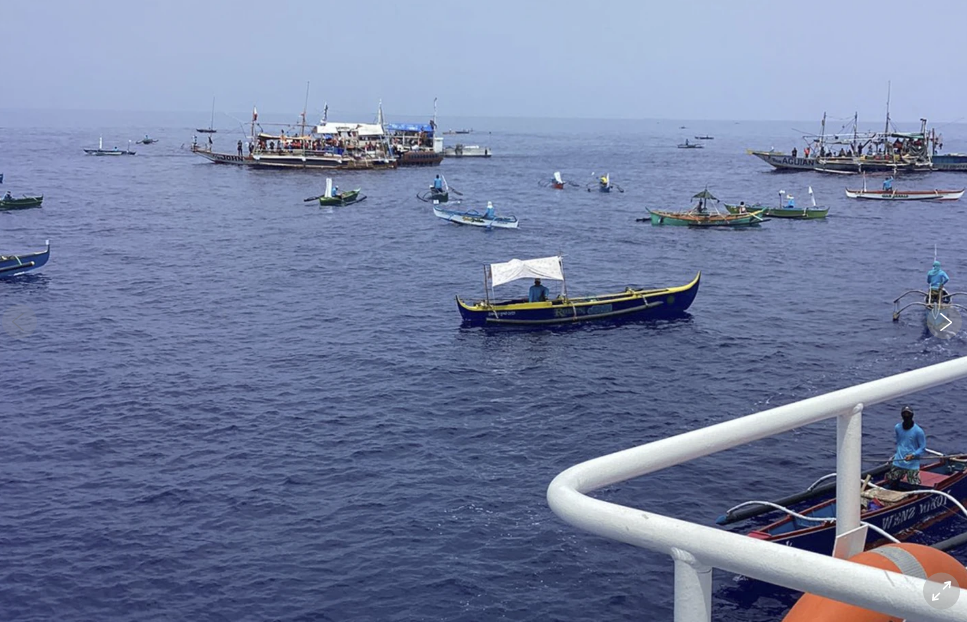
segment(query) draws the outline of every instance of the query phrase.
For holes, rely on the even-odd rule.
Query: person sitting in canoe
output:
[[[441,192],[443,191],[443,181],[440,175],[437,174],[433,182],[433,187],[432,185],[433,190]]]
[[[546,301],[550,292],[547,287],[542,285],[540,278],[535,278],[534,284],[529,289],[529,302],[537,302]]]
[[[8,190],[5,194],[3,198],[4,201],[12,200],[14,198],[13,197],[10,191]]]
[[[338,186],[333,186],[331,192],[331,197],[337,197],[339,193],[338,190]]]
[[[743,200],[740,204],[738,209],[739,213],[747,213],[747,210]]]
[[[790,195],[787,195],[787,204],[786,208],[789,209],[795,209],[795,204],[794,197]]]
[[[883,191],[886,192],[892,190],[893,182],[893,177],[891,176],[884,180],[883,185]]]
[[[941,263],[937,260],[935,260],[930,271],[927,274],[927,280],[930,290],[928,300],[940,299],[945,285],[949,280],[948,275],[941,268]]]
[[[606,187],[609,185],[609,181],[607,176],[601,176],[599,182],[602,187]]]
[[[491,220],[495,218],[495,213],[493,205],[491,201],[488,201],[487,208],[484,217],[486,219],[491,219]]]

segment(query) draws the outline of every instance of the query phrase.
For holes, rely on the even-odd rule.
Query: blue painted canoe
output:
[[[50,253],[50,245],[48,240],[44,251],[19,255],[0,256],[0,278],[6,278],[16,276],[41,267],[47,263]]]
[[[901,541],[909,538],[957,514],[960,509],[948,498],[930,491],[941,491],[947,493],[962,503],[967,499],[967,456],[945,457],[933,464],[922,466],[920,471],[921,485],[915,486],[907,483],[889,484],[882,480],[874,487],[863,491],[864,509],[861,514],[861,520],[885,531]],[[817,520],[811,521],[789,515],[760,529],[749,532],[749,536],[827,555],[832,554],[836,533],[835,521],[837,500],[831,499],[798,512],[802,516]],[[887,539],[870,528],[867,535],[866,550],[887,543]],[[888,488],[885,492],[877,487]]]
[[[694,300],[699,288],[701,272],[692,281],[684,286],[654,289],[639,289],[629,288],[617,293],[572,298],[564,297],[538,302],[530,302],[526,299],[499,301],[481,301],[470,303],[456,299],[464,324],[468,326],[537,326],[560,325],[597,321],[623,322],[662,319],[671,319],[682,316]]]

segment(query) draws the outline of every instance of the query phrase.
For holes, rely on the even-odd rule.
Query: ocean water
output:
[[[58,117],[9,113],[0,118],[0,190],[46,195],[42,209],[0,213],[0,253],[37,250],[50,238],[51,263],[36,273],[0,283],[0,312],[27,306],[37,317],[35,332],[20,340],[0,331],[0,620],[399,620],[671,620],[673,563],[667,557],[579,532],[556,517],[545,503],[546,487],[558,472],[586,459],[829,391],[967,354],[963,336],[942,342],[927,335],[917,313],[891,323],[892,298],[922,285],[935,249],[958,290],[967,275],[964,237],[967,203],[887,205],[847,201],[842,190],[854,177],[774,173],[744,149],[794,146],[802,123],[474,119],[439,124],[476,129],[459,140],[493,148],[493,159],[446,160],[440,167],[332,175],[341,189],[360,187],[368,199],[357,205],[326,209],[302,199],[322,193],[324,173],[252,171],[211,164],[184,149],[207,116],[67,113]],[[453,296],[480,296],[485,263],[563,253],[570,293],[601,293],[626,287],[680,285],[702,271],[701,288],[687,318],[672,322],[537,331],[462,329]],[[601,491],[610,500],[708,524],[735,503],[795,493],[834,468],[835,425],[829,421]],[[781,190],[831,206],[826,222],[772,222],[744,231],[693,230],[635,222],[650,208],[680,208],[705,186],[723,201],[773,202]],[[713,598],[716,621],[775,620],[792,604],[793,593],[752,591],[744,579],[718,570]],[[908,398],[936,451],[963,451],[964,386],[952,385]],[[463,197],[463,206],[519,216],[520,230],[490,232],[443,223],[416,197],[439,171]],[[901,403],[869,408],[864,419],[864,452],[870,464],[887,459]],[[121,159],[84,156],[83,147],[122,145],[147,133],[161,140]],[[967,175],[936,174],[898,179],[896,187],[964,187]],[[967,126],[943,128],[948,149],[967,151]],[[583,188],[602,172],[624,191],[605,195]],[[539,185],[556,170],[581,187],[557,192]],[[709,133],[703,150],[677,150],[677,142]],[[215,147],[232,151],[239,135],[221,130]],[[510,296],[524,293],[528,282],[501,287]],[[942,536],[962,530],[966,521],[956,518]]]

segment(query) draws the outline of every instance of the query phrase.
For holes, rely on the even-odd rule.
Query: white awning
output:
[[[315,127],[315,133],[322,135],[335,135],[355,133],[359,136],[384,136],[383,128],[378,124],[344,123],[329,122]]]
[[[509,262],[490,264],[492,287],[523,278],[537,278],[564,281],[562,260],[560,256],[547,257],[525,260],[513,259]]]

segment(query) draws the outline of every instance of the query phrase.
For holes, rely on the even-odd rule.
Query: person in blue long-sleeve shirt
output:
[[[920,458],[926,449],[926,437],[924,431],[914,421],[914,412],[910,406],[904,406],[901,412],[902,422],[895,425],[895,432],[897,448],[891,467],[887,475],[887,479],[892,482],[899,482],[906,478],[907,482],[913,485],[920,485]]]
[[[547,287],[541,284],[541,280],[537,278],[529,290],[529,302],[537,302],[546,301],[548,297],[549,291]]]
[[[939,297],[945,285],[949,280],[949,278],[945,271],[941,270],[941,262],[934,260],[932,268],[927,275],[927,280],[930,290],[931,297],[935,296]]]

